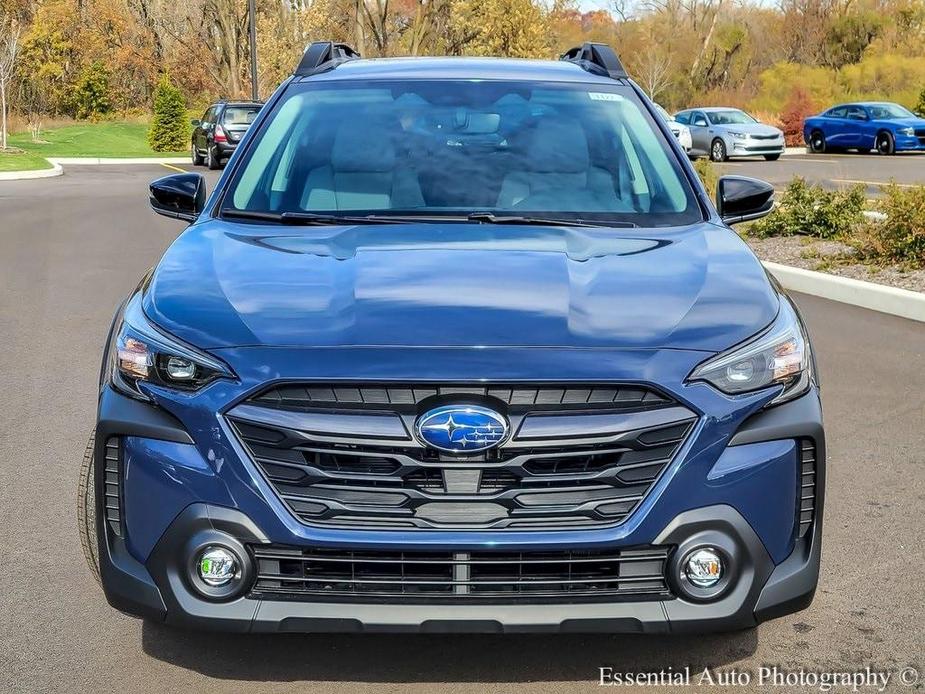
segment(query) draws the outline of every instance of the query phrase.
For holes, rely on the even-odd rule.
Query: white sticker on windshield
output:
[[[592,100],[603,101],[618,101],[622,98],[620,95],[613,93],[589,92],[589,96]]]

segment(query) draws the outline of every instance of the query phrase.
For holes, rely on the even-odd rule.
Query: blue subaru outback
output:
[[[772,207],[772,188],[743,176],[721,178],[714,207],[668,127],[607,46],[586,43],[554,61],[430,58],[363,60],[344,44],[316,43],[262,109],[209,196],[198,173],[176,174],[150,184],[154,211],[191,223],[117,310],[104,352],[97,422],[81,477],[80,522],[87,557],[111,604],[124,612],[175,625],[238,631],[548,631],[667,632],[741,629],[804,608],[813,598],[819,571],[825,450],[818,388],[808,336],[796,308],[728,225],[760,217]]]

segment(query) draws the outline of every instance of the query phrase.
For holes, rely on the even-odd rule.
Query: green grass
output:
[[[28,152],[0,152],[0,172],[21,171],[43,169],[51,168],[51,164],[45,159],[39,155]]]
[[[92,123],[88,122],[42,131],[39,142],[33,142],[29,133],[20,133],[9,136],[9,145],[24,150],[27,155],[1,155],[23,157],[16,163],[27,163],[28,155],[41,164],[42,157],[149,157],[182,156],[188,152],[154,152],[148,145],[146,139],[147,125],[142,122],[106,122]],[[47,168],[48,164],[28,167],[6,164],[9,168],[3,169],[4,163],[0,159],[0,170],[21,170],[25,168]]]

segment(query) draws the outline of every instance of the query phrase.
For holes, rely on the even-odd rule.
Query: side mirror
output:
[[[154,181],[150,185],[150,204],[153,211],[163,216],[193,222],[204,209],[206,194],[206,188],[205,181],[202,175],[197,173],[184,173],[165,176]]]
[[[191,119],[190,122],[193,127],[198,127],[201,123],[200,119]]]
[[[773,209],[773,199],[774,189],[769,183],[757,179],[740,176],[725,176],[720,178],[717,184],[716,201],[717,210],[724,223],[731,225],[764,217]]]

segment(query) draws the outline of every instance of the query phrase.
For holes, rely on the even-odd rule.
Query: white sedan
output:
[[[690,153],[692,146],[692,137],[690,129],[688,126],[675,120],[663,107],[656,103],[654,105],[657,111],[667,123],[671,131],[678,140],[680,145],[684,148],[685,152]]]

